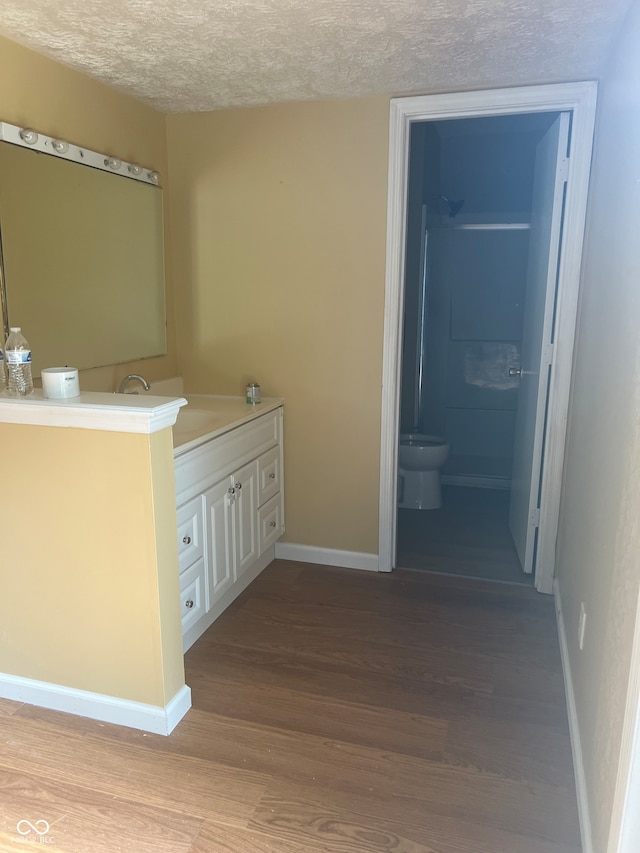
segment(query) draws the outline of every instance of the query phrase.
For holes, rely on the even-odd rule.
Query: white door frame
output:
[[[535,579],[536,587],[540,592],[552,593],[562,473],[578,300],[581,261],[595,116],[597,83],[589,81],[573,83],[400,98],[392,99],[390,109],[389,163],[387,208],[387,229],[381,434],[379,528],[379,571],[391,571],[395,564],[396,546],[397,459],[399,430],[399,407],[404,289],[405,245],[410,126],[415,122],[541,112],[572,111],[571,146],[561,256],[559,268],[554,363],[551,377]]]

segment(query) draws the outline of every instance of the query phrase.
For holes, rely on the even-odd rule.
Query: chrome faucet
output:
[[[118,386],[117,393],[127,393],[138,394],[138,391],[128,392],[125,390],[129,382],[134,380],[140,383],[145,391],[150,391],[150,384],[139,374],[129,374],[122,379]]]

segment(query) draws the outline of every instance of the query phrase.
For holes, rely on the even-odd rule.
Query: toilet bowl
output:
[[[450,444],[441,436],[414,433],[400,435],[398,475],[399,479],[398,506],[404,508],[427,509],[436,509],[442,506],[439,469],[448,459]]]

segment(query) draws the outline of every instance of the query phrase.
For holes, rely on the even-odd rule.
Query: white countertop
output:
[[[5,392],[0,393],[0,423],[11,423],[46,426],[80,428],[137,433],[152,433],[174,424],[180,408],[188,403],[183,397],[169,397],[101,392],[84,392],[76,397],[58,400],[45,398],[41,390],[37,389],[27,397],[14,397]]]
[[[260,404],[247,404],[244,397],[238,397],[211,395],[186,395],[187,406],[181,409],[173,429],[174,456],[177,456],[205,442],[277,408],[285,403],[282,398],[264,398]]]
[[[189,395],[185,397],[171,397],[136,394],[117,394],[105,392],[84,392],[76,397],[59,400],[45,399],[41,390],[37,389],[28,397],[15,397],[0,392],[0,422],[32,425],[91,429],[135,433],[151,433],[173,425],[174,454],[178,455],[200,444],[271,411],[283,404],[282,398],[265,398],[260,404],[247,404],[245,398],[216,395]]]

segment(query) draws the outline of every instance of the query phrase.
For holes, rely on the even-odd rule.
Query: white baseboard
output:
[[[166,724],[163,731],[156,732],[165,735],[169,735],[192,707],[191,690],[186,684],[180,689],[163,709],[159,709],[164,712]]]
[[[573,686],[567,640],[560,593],[558,582],[556,578],[553,585],[558,632],[567,706],[576,788],[579,819],[583,853],[594,853],[591,828],[591,822],[583,757],[575,697]]]
[[[283,543],[277,542],[275,548],[275,556],[279,559],[312,563],[347,568],[371,571],[378,571],[378,555],[369,553],[348,551],[310,546],[292,543]]]
[[[41,707],[163,735],[169,735],[191,707],[191,692],[189,687],[185,685],[179,690],[166,706],[156,706],[54,684],[2,673],[0,677],[0,697]]]

